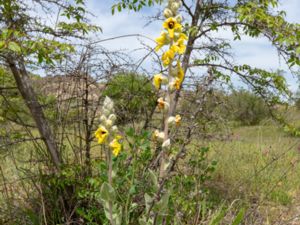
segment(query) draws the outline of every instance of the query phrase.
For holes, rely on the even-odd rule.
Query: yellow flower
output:
[[[176,115],[175,118],[175,122],[177,126],[180,125],[181,120],[181,116],[180,115]]]
[[[171,83],[170,84],[171,86],[176,88],[178,91],[181,87],[182,83],[184,79],[184,72],[180,64],[180,62],[178,59],[177,64],[177,68],[178,69],[174,70],[173,74],[175,74],[172,76],[176,76],[174,81]]]
[[[184,77],[184,72],[182,68],[179,59],[177,62],[177,77],[179,80],[181,85],[182,81],[183,83]]]
[[[167,82],[167,78],[161,74],[157,74],[155,75],[154,76],[153,81],[153,85],[154,85],[156,89],[160,89],[161,87],[162,82],[163,84]]]
[[[155,141],[157,139],[159,132],[160,131],[156,130],[152,133],[152,137]]]
[[[179,78],[175,78],[174,87],[177,89],[175,90],[179,90],[181,86],[181,83]]]
[[[188,40],[188,38],[184,33],[180,33],[179,36],[178,40],[182,39],[183,40]]]
[[[163,64],[164,66],[168,66],[171,63],[175,56],[175,52],[176,53],[174,48],[171,47],[170,49],[163,53],[162,58]]]
[[[119,152],[120,153],[122,146],[118,141],[118,140],[122,137],[118,135],[118,137],[117,135],[109,145],[112,149],[112,152],[114,156],[118,156]]]
[[[182,27],[180,23],[178,23],[176,19],[173,17],[169,17],[171,18],[166,19],[164,23],[163,22],[163,27],[168,30],[170,38],[173,39],[174,37],[174,32],[176,31],[181,32]]]
[[[159,130],[155,130],[152,135],[152,137],[155,141],[158,140],[163,140],[164,138],[164,132],[160,132]]]
[[[183,54],[185,52],[186,46],[184,43],[184,39],[179,39],[175,44],[170,47],[167,51],[163,53],[162,58],[163,64],[165,67],[169,65],[172,61],[174,58],[176,53]]]
[[[167,109],[168,109],[169,105],[166,101],[165,102],[161,96],[157,101],[158,103],[158,108],[162,110]]]
[[[160,74],[156,74],[155,76],[154,74],[153,83],[156,89],[160,89],[162,80],[162,75]]]
[[[159,51],[159,49],[165,45],[169,44],[170,42],[169,37],[168,39],[167,33],[163,32],[162,32],[160,37],[156,38],[155,40],[157,44],[156,48],[155,46],[155,51]]]
[[[162,56],[163,65],[166,67],[167,66],[170,64],[170,59],[166,53],[166,51]]]
[[[184,39],[178,39],[178,41],[172,46],[175,51],[180,54],[183,54],[185,51],[186,50],[186,46],[184,42]]]
[[[104,126],[100,126],[96,131],[95,133],[95,137],[98,139],[98,143],[101,144],[106,141],[106,139],[109,133],[108,132]]]

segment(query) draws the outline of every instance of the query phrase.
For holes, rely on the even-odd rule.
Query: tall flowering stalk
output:
[[[170,148],[171,142],[169,135],[170,126],[180,124],[181,116],[179,115],[174,116],[174,93],[181,88],[184,77],[184,72],[181,66],[180,56],[185,52],[187,36],[182,31],[182,17],[178,14],[178,10],[181,6],[181,0],[169,0],[167,6],[164,11],[164,15],[166,19],[163,24],[164,29],[156,40],[157,45],[155,49],[157,52],[165,46],[169,46],[163,53],[161,58],[163,66],[167,68],[167,74],[162,74],[162,73],[154,75],[153,82],[156,89],[161,89],[165,86],[163,96],[158,99],[158,107],[163,113],[163,131],[156,130],[154,133],[154,137],[162,142],[162,149],[160,161],[160,178],[164,177],[167,165],[167,161],[168,159],[166,151]]]
[[[108,143],[108,147],[112,150],[107,152],[111,155],[111,152],[114,156],[118,156],[121,150],[121,145],[118,141],[122,138],[119,134],[118,128],[115,124],[116,116],[114,113],[114,104],[112,100],[108,97],[106,97],[104,101],[102,111],[102,115],[100,118],[101,123],[99,127],[96,131],[95,133],[95,137],[97,138],[99,144],[103,144],[104,145]]]
[[[114,198],[113,194],[107,195],[107,193],[114,193],[112,181],[112,155],[118,156],[122,148],[120,141],[121,137],[119,134],[118,128],[115,124],[116,116],[114,113],[114,104],[112,100],[108,97],[106,97],[103,104],[102,112],[102,116],[100,117],[101,123],[99,127],[95,132],[95,136],[99,144],[103,145],[106,150],[106,156],[108,167],[108,181],[109,185],[103,185],[101,189],[102,194],[102,198],[104,202],[104,207],[107,201],[107,206],[105,209],[107,217],[110,221],[111,225],[116,225],[119,219],[114,211],[113,206],[113,202]]]

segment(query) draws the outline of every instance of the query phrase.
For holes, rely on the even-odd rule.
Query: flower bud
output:
[[[107,119],[104,123],[107,128],[108,128],[112,127],[113,123],[113,121],[109,119]]]
[[[168,7],[169,7],[175,2],[177,1],[175,0],[168,0]]]
[[[167,77],[162,75],[163,74],[156,74],[155,76],[154,74],[153,81],[153,85],[154,85],[156,89],[160,89],[162,84],[166,84],[168,83],[168,79]]]
[[[170,75],[174,78],[175,76],[176,78],[178,74],[178,70],[177,67],[172,67],[170,70]],[[170,79],[170,82],[174,80]],[[176,33],[175,36],[176,38]]]
[[[175,120],[176,125],[179,126],[181,122],[181,116],[180,115],[176,115]]]
[[[172,11],[168,8],[166,8],[163,13],[166,18],[172,17],[173,15]]]
[[[177,0],[178,5],[179,3],[179,8],[182,7],[182,1],[181,0]]]
[[[102,112],[104,116],[109,116],[111,112],[112,111],[105,108],[104,109],[103,107]]]
[[[172,79],[169,84],[169,89],[172,93],[174,90],[179,90],[180,88],[180,80],[176,77],[177,78],[172,78]]]
[[[167,139],[167,140],[163,142],[162,146],[163,150],[165,147],[165,149],[170,147],[171,144],[170,139]]]
[[[110,120],[113,122],[115,122],[116,118],[116,115],[114,114],[110,114],[108,118]]]
[[[100,119],[101,123],[104,123],[107,119],[108,118],[104,115],[101,115]]]
[[[181,15],[177,15],[175,18],[178,23],[181,23],[183,19]]]
[[[114,104],[112,100],[107,96],[106,96],[103,104],[103,108],[109,110],[107,111],[112,111],[114,107]]]
[[[155,130],[153,134],[153,137],[155,140],[158,139],[162,141],[164,138],[164,132],[160,132],[159,130]]]
[[[112,125],[112,129],[111,127],[112,132],[117,133],[118,132],[118,128],[115,124],[113,127]]]
[[[158,108],[161,110],[167,111],[169,108],[169,104],[166,100],[165,102],[161,96],[157,101],[158,103]]]
[[[167,121],[169,125],[175,125],[176,121],[176,118],[174,116],[170,116]]]
[[[176,2],[173,2],[170,7],[171,10],[174,15],[178,14],[177,13],[177,11],[180,7],[180,3]]]

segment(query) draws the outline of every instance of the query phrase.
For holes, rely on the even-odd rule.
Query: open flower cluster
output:
[[[165,45],[170,45],[170,48],[166,51],[164,53],[162,57],[162,59],[164,66],[168,66],[172,61],[174,58],[176,54],[182,54],[185,52],[186,46],[184,42],[187,40],[187,36],[183,33],[182,32],[182,27],[181,23],[182,19],[181,15],[178,14],[178,10],[181,6],[181,1],[179,0],[169,0],[168,5],[164,11],[164,15],[166,19],[163,24],[164,29],[165,30],[161,32],[160,38],[159,36],[156,40],[157,45],[155,49],[157,51],[163,47]]]
[[[156,40],[157,45],[155,49],[157,52],[165,46],[168,46],[168,49],[164,51],[161,59],[164,67],[168,67],[168,74],[166,75],[162,74],[162,73],[154,75],[153,80],[153,84],[157,90],[161,89],[164,84],[167,88],[167,93],[165,97],[160,97],[157,102],[158,104],[158,108],[162,111],[167,115],[167,119],[165,121],[165,125],[170,126],[176,125],[177,127],[180,123],[181,119],[181,115],[172,116],[170,112],[170,106],[172,105],[172,101],[171,96],[174,91],[180,89],[182,85],[184,78],[184,72],[179,59],[180,55],[184,54],[186,48],[186,44],[187,36],[183,33],[182,24],[181,26],[182,18],[178,13],[178,11],[181,6],[181,0],[169,0],[167,6],[164,11],[165,20],[163,24],[164,29],[161,34]],[[168,132],[165,128],[165,132],[161,132],[157,130],[154,133],[154,138],[158,140],[162,140],[163,142],[162,146],[167,148],[170,144],[170,140],[168,138]]]
[[[163,53],[162,58],[161,58],[164,66],[169,68],[169,76],[165,76],[162,74],[156,74],[153,79],[153,83],[156,88],[160,89],[162,85],[168,85],[170,90],[172,91],[176,89],[179,90],[183,81],[184,77],[184,72],[178,59],[178,57],[184,53],[186,49],[185,41],[187,40],[187,36],[182,32],[182,27],[181,23],[182,19],[181,15],[178,14],[178,10],[181,6],[181,0],[169,0],[168,5],[164,11],[164,15],[166,19],[163,24],[164,31],[162,31],[160,37],[156,38],[157,45],[155,49],[156,51],[160,50],[164,46],[166,45],[170,47]],[[176,67],[172,68],[172,64],[177,56]]]
[[[114,113],[114,104],[112,100],[108,97],[106,97],[104,101],[102,111],[102,115],[100,118],[101,124],[95,133],[95,136],[98,141],[99,144],[104,144],[109,142],[109,146],[112,150],[113,155],[116,156],[120,153],[122,146],[120,142],[121,136],[117,133],[119,133],[118,128],[115,124],[116,116]]]

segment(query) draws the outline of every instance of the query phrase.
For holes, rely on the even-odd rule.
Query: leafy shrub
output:
[[[156,104],[157,96],[153,90],[151,82],[143,75],[130,73],[126,74],[119,74],[115,76],[109,81],[106,89],[103,94],[108,96],[114,100],[117,117],[119,123],[124,124],[130,122],[134,122],[144,120],[148,120],[152,115],[154,111]]]
[[[242,125],[256,125],[260,123],[263,119],[265,119],[270,116],[268,107],[265,103],[263,99],[255,94],[245,90],[238,90],[240,91],[235,91],[230,95],[228,96],[228,100],[230,107],[228,108],[232,110],[228,112],[229,117],[232,117],[232,119],[238,122]]]
[[[108,185],[108,178],[107,174],[108,166],[104,160],[95,161],[93,164],[93,175],[87,176],[84,172],[84,168],[78,165],[70,166],[64,166],[59,174],[41,175],[39,181],[35,184],[40,186],[42,191],[26,208],[25,214],[28,221],[26,224],[41,224],[44,219],[49,224],[67,224],[71,221],[77,224],[97,225],[100,224],[109,224],[107,208],[108,202],[112,201],[113,205],[114,217],[118,217],[122,224],[153,224],[150,218],[147,223],[148,211],[151,204],[158,192],[160,184],[157,172],[151,169],[151,163],[155,155],[151,148],[151,133],[145,131],[138,135],[134,129],[127,129],[126,134],[128,141],[125,148],[118,157],[113,158],[113,186]],[[181,173],[175,169],[174,173],[166,183],[166,188],[159,201],[153,204],[153,211],[157,216],[157,224],[161,224],[163,218],[165,218],[168,224],[191,224],[200,209],[202,210],[202,202],[205,202],[205,209],[215,211],[217,210],[206,199],[208,191],[205,187],[206,182],[209,180],[216,167],[216,161],[208,159],[209,148],[203,147],[195,151],[187,158],[185,162],[188,167],[179,169]],[[203,211],[201,220],[206,221],[211,215]],[[182,214],[179,218],[175,213],[182,209]],[[41,213],[41,203],[44,207],[44,212]]]

